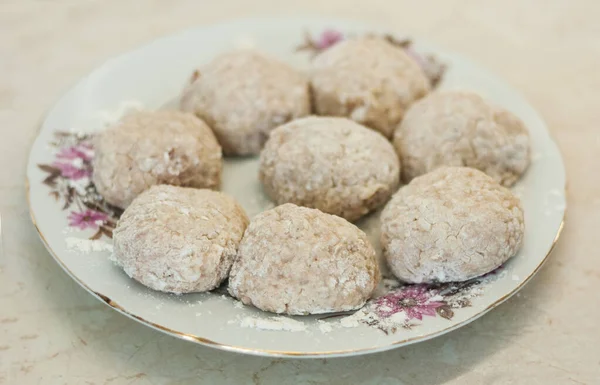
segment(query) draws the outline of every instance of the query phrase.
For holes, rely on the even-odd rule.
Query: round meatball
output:
[[[194,115],[177,111],[141,111],[124,117],[114,126],[100,133],[95,139],[94,147],[95,151],[93,181],[97,190],[107,202],[125,209],[134,198],[151,186],[161,184],[179,185],[200,188],[216,188],[220,185],[222,165],[222,156],[221,149],[209,127]]]
[[[380,279],[380,273],[375,251],[362,231],[343,219],[320,211],[290,204],[286,204],[264,212],[254,217],[244,235],[229,278],[229,292],[244,303],[268,311],[295,315],[345,311],[360,308],[372,294]]]
[[[397,188],[399,183],[400,167],[398,159],[393,147],[382,135],[345,118],[321,117],[309,117],[290,122],[274,130],[266,144],[260,159],[260,178],[266,192],[277,204],[290,203],[313,208],[353,221],[385,203]]]
[[[428,93],[430,89],[430,83],[422,69],[405,51],[380,38],[366,37],[350,39],[339,43],[321,53],[314,59],[310,75],[315,110],[320,115],[344,116],[380,132],[388,138],[392,136],[393,131],[402,118],[406,109],[416,100]]]
[[[381,240],[385,257],[393,273],[401,280],[411,283],[462,281],[484,274],[498,267],[517,253],[523,241],[524,229],[524,216],[519,199],[508,190],[480,171],[464,167],[441,167],[414,180],[394,195],[383,211],[381,217]]]
[[[154,186],[136,198],[123,214],[113,232],[114,242],[114,259],[128,275],[148,287],[159,291],[177,293],[204,292],[215,288],[227,277],[248,221],[245,211],[230,197],[222,193],[210,190],[161,185]]]
[[[491,105],[478,95],[471,92],[448,91],[433,93],[413,105],[406,114],[404,119],[395,132],[393,142],[402,162],[403,168],[402,174],[404,182],[409,182],[412,178],[426,173],[440,166],[466,166],[481,170],[503,185],[510,186],[515,183],[527,168],[530,160],[530,151],[529,134],[521,120],[505,109]]]
[[[304,75],[286,64],[257,52],[249,50],[241,50],[220,55],[207,65],[196,71],[192,77],[191,82],[184,90],[181,103],[183,110],[192,112],[207,122],[215,133],[226,155],[247,155],[258,154],[272,129],[286,122],[310,114],[310,99],[308,82]]]

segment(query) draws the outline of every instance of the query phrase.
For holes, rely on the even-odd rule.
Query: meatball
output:
[[[510,186],[516,182],[525,171],[530,161],[530,151],[529,134],[520,119],[510,112],[500,107],[493,106],[473,92],[447,91],[433,93],[413,105],[406,114],[404,119],[395,132],[393,142],[403,165],[402,175],[405,182],[409,182],[412,178],[426,173],[440,166],[466,166],[481,170],[503,185]]]
[[[492,178],[475,169],[463,167],[442,167],[416,178],[397,192],[383,210],[381,217],[381,239],[384,255],[393,273],[401,280],[411,283],[462,281],[484,274],[498,267],[517,253],[522,244],[524,232],[524,216],[520,201],[511,191],[495,182]]]
[[[244,235],[229,278],[229,292],[244,303],[267,311],[297,315],[353,310],[362,307],[376,287],[380,278],[380,273],[375,251],[362,231],[342,218],[324,213],[318,210],[301,207],[291,204],[286,204],[264,212],[254,217]]]
[[[222,156],[221,149],[209,127],[194,115],[177,111],[141,111],[124,117],[114,126],[100,133],[95,139],[94,147],[95,151],[93,181],[98,191],[107,202],[125,209],[135,197],[153,185],[165,184],[203,188],[216,188],[220,185],[222,165]]]
[[[353,221],[384,204],[398,187],[400,168],[399,162],[393,147],[382,135],[345,118],[325,117],[309,117],[296,120],[279,127],[273,131],[261,154],[260,165],[260,178],[266,192],[277,204],[290,203],[313,208]]]
[[[213,130],[226,155],[249,155],[258,154],[272,129],[286,122],[310,114],[310,99],[308,82],[304,75],[284,63],[255,51],[241,50],[222,54],[207,65],[195,72],[191,82],[185,89],[182,96],[181,106],[183,110],[192,112],[207,122]]]
[[[416,100],[430,92],[430,83],[420,66],[402,49],[381,38],[365,37],[345,40],[324,51],[314,59],[310,73],[310,77],[315,111],[320,115],[344,116],[378,131],[388,138],[392,136],[393,131],[402,118],[407,108]]]
[[[114,242],[114,260],[128,275],[151,289],[165,292],[178,293],[202,292],[217,288],[228,275],[244,231],[248,223],[248,219],[243,209],[230,197],[222,193],[210,190],[186,188],[166,185],[154,186],[136,198],[123,214],[113,232]]]

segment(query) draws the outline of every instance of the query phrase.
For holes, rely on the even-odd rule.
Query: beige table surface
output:
[[[306,0],[295,2],[272,0],[136,1],[52,0],[0,0],[0,212],[2,219],[3,256],[0,261],[0,384],[12,384],[363,384],[600,384],[600,253],[597,247],[600,225],[600,0],[409,1],[391,0]],[[564,233],[548,264],[519,295],[467,327],[430,341],[384,353],[343,359],[287,360],[240,356],[184,342],[151,330],[113,311],[83,290],[62,271],[42,246],[29,219],[24,192],[26,158],[42,115],[72,83],[111,56],[179,29],[248,15],[287,14],[295,12],[362,19],[398,29],[462,53],[496,73],[522,92],[546,119],[564,154],[569,180],[567,223]]]

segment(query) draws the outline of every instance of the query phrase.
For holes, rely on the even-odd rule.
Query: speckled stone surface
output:
[[[600,146],[597,103],[600,98],[600,51],[599,2],[591,0],[521,1],[511,0],[483,2],[464,0],[432,2],[397,1],[307,0],[294,4],[295,12],[353,18],[401,30],[467,56],[517,87],[546,120],[564,155],[569,181],[567,224],[556,250],[540,273],[517,296],[470,325],[436,339],[384,353],[340,359],[300,360],[245,357],[196,345],[161,334],[119,314],[93,298],[66,275],[43,248],[29,219],[24,191],[26,158],[42,116],[71,84],[110,57],[162,35],[188,27],[244,16],[291,13],[291,3],[273,0],[201,2],[187,0],[172,2],[157,0],[55,1],[7,0],[0,3],[0,73],[0,155],[0,213],[2,221],[0,263],[0,384],[132,384],[136,385],[163,384],[378,384],[391,385],[436,384],[597,384],[600,377],[600,335],[598,331],[600,270],[596,240],[600,221],[600,180],[596,168]]]

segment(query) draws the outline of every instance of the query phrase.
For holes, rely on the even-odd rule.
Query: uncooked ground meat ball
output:
[[[389,138],[400,121],[409,105],[429,92],[430,88],[429,80],[416,62],[400,48],[393,45],[381,38],[367,37],[345,40],[324,51],[314,59],[310,75],[315,110],[320,115],[344,116],[378,131]]]
[[[516,182],[528,167],[530,159],[530,145],[528,132],[519,118],[505,109],[489,104],[477,94],[470,92],[447,91],[433,93],[413,105],[407,112],[403,121],[395,132],[393,142],[401,160],[403,168],[402,173],[405,182],[441,166],[466,166],[481,170],[505,186],[510,186]]]
[[[406,282],[419,283],[462,281],[484,274],[498,267],[517,253],[523,241],[524,229],[524,216],[519,199],[508,190],[480,171],[464,167],[441,167],[414,180],[395,194],[382,212],[381,221],[381,240],[385,256],[392,271],[398,278]]]
[[[375,251],[362,231],[342,218],[324,213],[318,210],[301,207],[291,204],[286,204],[264,212],[253,218],[245,233],[229,277],[229,292],[244,303],[267,311],[297,315],[353,310],[361,307],[374,291],[380,278],[379,269]]]
[[[130,277],[155,290],[177,293],[203,292],[218,287],[227,276],[237,251],[238,246],[248,222],[245,212],[232,198],[222,193],[210,190],[161,185],[154,186],[136,198],[121,217],[114,232],[114,259]]]
[[[222,156],[221,149],[209,127],[194,115],[177,111],[141,111],[124,117],[114,126],[100,133],[95,140],[94,147],[95,151],[93,181],[98,191],[107,202],[125,209],[134,198],[151,186],[159,184],[165,184],[204,188],[217,188],[220,184],[222,165]]]
[[[317,117],[310,117],[296,120],[279,127],[273,131],[261,154],[260,177],[266,192],[277,204],[290,203],[313,208],[353,221],[385,203],[398,186],[400,169],[398,158],[392,145],[380,134],[345,118]]]
[[[183,110],[192,112],[207,122],[216,134],[225,154],[230,155],[247,155],[258,154],[272,129],[286,122],[310,114],[310,99],[308,82],[304,75],[284,63],[255,51],[241,50],[220,55],[207,65],[195,72],[191,82],[183,92],[181,105]]]

